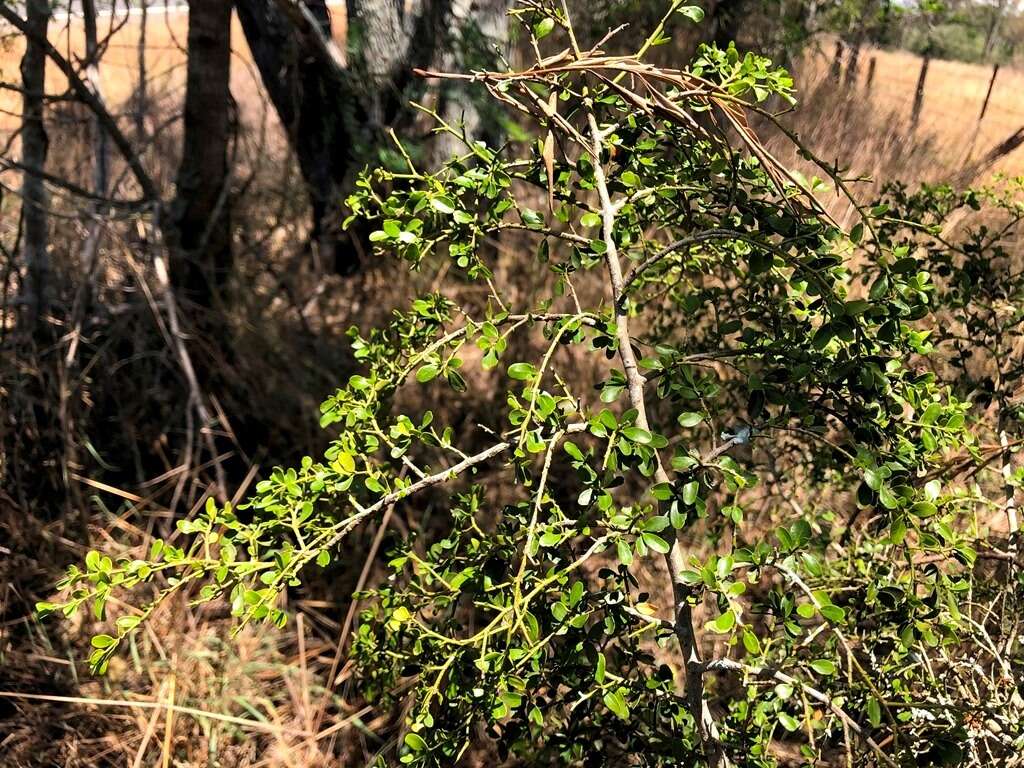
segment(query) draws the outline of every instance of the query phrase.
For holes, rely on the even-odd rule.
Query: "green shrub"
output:
[[[526,70],[465,75],[531,124],[536,142],[525,147],[473,145],[435,174],[417,169],[368,171],[349,202],[353,218],[376,223],[375,247],[417,270],[450,265],[449,281],[479,285],[485,300],[459,304],[443,291],[417,298],[386,327],[351,332],[362,369],[322,405],[321,425],[339,430],[325,457],[273,472],[238,511],[209,502],[203,515],[179,525],[188,543],[157,542],[146,560],[112,560],[95,552],[66,576],[67,602],[40,607],[69,614],[86,605],[103,617],[108,598],[147,583],[159,584],[156,598],[115,619],[116,633],[93,638],[92,668],[101,673],[122,642],[168,594],[185,590],[203,601],[226,596],[239,623],[286,621],[278,597],[310,567],[328,565],[340,539],[394,505],[416,504],[417,494],[443,494],[447,530],[437,538],[410,536],[390,553],[391,577],[372,592],[352,644],[364,696],[375,701],[409,697],[407,727],[392,758],[404,764],[452,766],[484,729],[503,755],[551,765],[775,765],[779,743],[791,743],[807,763],[865,759],[885,765],[951,764],[981,748],[1007,755],[1021,727],[943,682],[974,653],[988,670],[1020,648],[984,658],[978,626],[995,632],[977,604],[978,511],[996,507],[979,485],[951,482],[964,467],[987,455],[974,436],[969,392],[919,364],[934,347],[934,254],[922,256],[913,240],[929,227],[918,205],[879,203],[847,234],[824,211],[807,184],[775,162],[750,128],[750,117],[772,120],[768,105],[792,99],[789,75],[758,56],[704,46],[687,70],[654,68],[642,60],[670,23],[700,20],[700,10],[676,2],[636,56],[611,56],[577,38],[559,3],[530,0],[514,11],[531,35],[538,61]],[[499,239],[547,265],[537,304],[520,307],[502,286],[490,243]],[[427,386],[461,418],[480,421],[473,430],[403,409],[406,390]],[[501,409],[459,412],[458,404],[496,387]],[[604,371],[596,389],[581,384],[583,360]],[[976,729],[977,718],[1000,719],[998,736]],[[847,188],[838,170],[822,167],[840,191]]]

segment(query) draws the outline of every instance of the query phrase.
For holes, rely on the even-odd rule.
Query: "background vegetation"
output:
[[[482,230],[467,264],[445,257],[464,232],[441,231],[414,270],[398,238],[409,229],[393,174],[414,165],[418,183],[451,184],[442,161],[466,148],[453,132],[433,133],[438,119],[532,164],[515,204],[555,223],[547,124],[493,103],[484,85],[437,77],[440,72],[529,68],[536,58],[531,33],[549,56],[571,45],[561,24],[542,35],[541,15],[508,22],[504,3],[413,2],[403,15],[389,2],[202,1],[189,10],[155,3],[0,4],[0,125],[5,143],[0,159],[0,418],[0,765],[365,765],[420,754],[413,704],[426,695],[414,677],[388,670],[395,604],[364,591],[386,585],[403,550],[431,562],[452,530],[452,514],[479,502],[437,489],[383,509],[266,606],[290,616],[283,629],[251,624],[233,636],[232,595],[174,589],[138,627],[116,622],[171,585],[159,572],[135,595],[118,593],[61,621],[38,617],[36,603],[64,603],[55,585],[72,563],[98,574],[120,560],[168,562],[164,548],[183,547],[227,504],[273,495],[274,466],[299,467],[359,432],[320,408],[345,383],[431,342],[395,320],[394,311],[436,312],[412,299],[437,292],[479,321],[491,295],[526,313],[554,297],[552,267],[572,263],[572,243],[553,238],[542,261],[530,226]],[[1012,2],[927,4],[720,1],[694,13],[670,15],[671,41],[645,51],[649,61],[667,70],[684,66],[706,40],[764,53],[793,71],[798,109],[787,111],[784,83],[766,84],[764,113],[750,113],[758,148],[815,193],[811,217],[852,235],[839,284],[856,301],[877,282],[881,249],[915,262],[894,271],[916,336],[884,341],[885,353],[938,383],[915,413],[938,429],[908,437],[924,455],[906,498],[882,500],[884,467],[809,454],[802,440],[733,440],[738,428],[769,421],[743,387],[758,370],[716,371],[727,385],[699,405],[660,413],[703,459],[726,444],[736,478],[757,475],[757,491],[700,487],[714,509],[743,509],[742,536],[699,520],[689,554],[706,563],[758,539],[830,562],[806,595],[786,577],[764,578],[740,596],[712,566],[706,593],[691,605],[703,659],[742,659],[774,672],[721,668],[706,692],[734,760],[758,764],[1014,764],[1021,747],[1020,569],[1015,528],[1021,319],[1020,192],[1015,182],[1024,134],[1018,59],[1019,9]],[[396,397],[396,413],[431,417],[465,457],[487,449],[508,400],[533,374],[508,364],[541,360],[552,339],[533,332],[504,338],[494,374],[486,332],[456,370],[441,360]],[[707,743],[678,755],[620,730],[624,707],[642,724],[643,697],[603,687],[600,708],[542,749],[508,748],[519,708],[528,731],[532,710],[496,684],[505,699],[472,725],[459,764],[626,764],[717,759]],[[618,54],[639,49],[667,7],[638,0],[569,6],[585,47],[628,21],[607,47]],[[553,357],[565,391],[623,416],[625,385],[582,343]],[[615,546],[614,557],[630,560],[629,608],[649,618],[672,614],[664,561]],[[587,311],[608,311],[603,261],[583,258],[570,282]],[[611,670],[686,666],[667,644],[642,635]],[[730,285],[738,315],[770,306],[789,290],[742,293],[763,279],[758,270]],[[893,556],[892,509],[906,507],[911,530],[906,571],[877,574]],[[655,305],[636,331],[668,343],[686,304]],[[571,451],[551,471],[551,497],[565,507],[581,493]],[[488,510],[523,501],[496,468],[482,474]],[[932,644],[928,632],[953,631],[947,594],[961,590],[955,642]],[[622,458],[630,494],[651,484],[633,463],[643,448]],[[788,352],[840,354],[809,330]],[[635,535],[656,553],[669,538],[660,519]],[[628,225],[657,241],[669,231],[660,213]],[[750,617],[795,611],[805,635]],[[920,624],[902,652],[893,646],[905,608]],[[823,435],[843,447],[873,440],[830,424]],[[921,269],[932,277],[920,315],[909,287]],[[908,609],[894,591],[909,573],[943,589],[907,589]],[[692,134],[665,129],[646,167],[665,163],[664,142]],[[898,709],[897,695],[923,692],[935,707]],[[393,348],[370,332],[391,327],[412,346]],[[633,422],[630,443],[644,446],[659,430]],[[365,167],[377,170],[378,198],[356,183]],[[688,354],[726,343],[709,331]],[[480,257],[492,285],[467,273]],[[103,678],[89,673],[89,655],[107,667]],[[410,462],[449,463],[415,450]],[[564,612],[580,603],[567,581]],[[751,176],[752,197],[774,195]],[[353,346],[352,324],[371,342]],[[558,134],[558,162],[571,158]]]

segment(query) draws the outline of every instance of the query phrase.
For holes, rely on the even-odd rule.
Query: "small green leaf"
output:
[[[778,719],[783,728],[790,732],[795,732],[799,727],[799,722],[793,717],[787,713],[783,712],[778,712]]]
[[[678,424],[682,427],[687,428],[695,426],[703,421],[703,415],[695,412],[683,412],[678,418]]]
[[[812,339],[812,345],[815,349],[820,351],[824,349],[834,337],[834,330],[830,324],[825,324],[817,330]]]
[[[423,738],[413,732],[408,732],[404,738],[404,743],[411,749],[416,752],[420,752],[426,749],[427,745]]]
[[[842,623],[845,619],[845,611],[840,607],[833,605],[821,605],[819,608],[820,613],[824,618],[833,623]]]
[[[742,637],[744,647],[749,654],[756,655],[761,653],[761,648],[758,638],[751,631],[744,630]]]
[[[416,378],[418,382],[425,383],[430,381],[437,377],[439,370],[438,366],[432,364],[428,364],[423,366],[417,371]]]
[[[547,531],[540,537],[539,542],[542,547],[547,548],[553,547],[560,543],[562,538],[561,534],[556,531]]]
[[[349,473],[353,473],[355,470],[355,464],[354,457],[347,452],[341,450],[336,457],[335,461],[340,469],[344,472]]]
[[[399,606],[392,612],[391,619],[398,623],[404,623],[412,618],[412,613],[404,606]]]
[[[624,688],[620,688],[606,693],[603,697],[603,702],[610,711],[622,720],[628,720],[630,713],[628,705],[622,692]]]
[[[694,22],[699,24],[704,19],[705,15],[704,10],[697,6],[681,6],[675,10],[677,10],[677,12]]]
[[[640,179],[638,175],[631,171],[626,171],[621,174],[620,179],[626,186],[633,187],[640,185]]]
[[[553,31],[555,24],[555,20],[550,17],[546,17],[533,26],[534,35],[538,40],[542,39]]]
[[[931,402],[928,406],[921,415],[920,420],[923,424],[932,425],[941,414],[942,410],[941,404],[936,402]]]
[[[616,546],[618,559],[623,565],[628,566],[633,563],[633,554],[629,543],[623,539],[619,539],[616,543]]]
[[[935,504],[928,502],[917,502],[910,509],[911,513],[919,517],[929,517],[935,515],[937,512],[937,508]]]
[[[509,366],[507,371],[510,378],[517,380],[527,380],[533,378],[536,374],[536,369],[531,363],[519,362]]]
[[[835,663],[827,659],[816,659],[811,662],[810,665],[813,670],[819,674],[824,675],[831,675],[835,673],[836,669]]]
[[[434,209],[443,214],[449,215],[455,212],[455,204],[453,200],[446,196],[431,197],[430,204]]]
[[[734,611],[730,609],[720,615],[712,622],[708,622],[708,628],[717,633],[722,634],[730,632],[736,624],[736,615]]]
[[[663,515],[658,515],[651,518],[644,523],[643,526],[644,531],[655,533],[659,533],[667,528],[671,525],[669,518]]]
[[[695,481],[690,481],[684,485],[682,493],[682,498],[685,504],[689,505],[693,505],[697,498],[699,487],[699,482]]]
[[[583,453],[577,445],[570,441],[563,442],[563,450],[573,458],[578,461],[583,461],[584,457]]]
[[[650,432],[640,427],[634,426],[623,428],[622,434],[630,441],[642,444],[649,444],[652,440],[652,436]]]
[[[646,546],[652,550],[661,554],[667,554],[670,550],[670,545],[663,539],[659,536],[653,533],[645,533],[641,534],[641,538]]]
[[[888,485],[882,485],[879,490],[879,499],[882,505],[887,509],[896,509],[899,505],[898,499]]]
[[[118,618],[115,623],[119,631],[125,633],[130,632],[138,626],[142,619],[142,617],[137,615],[126,615]]]
[[[881,708],[877,699],[873,696],[869,696],[866,706],[867,713],[869,721],[872,727],[877,728],[881,725]]]

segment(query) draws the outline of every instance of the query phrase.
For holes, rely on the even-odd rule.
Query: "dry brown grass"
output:
[[[1024,126],[1024,102],[1020,99],[1024,88],[1024,72],[1011,68],[1002,68],[997,75],[984,119],[979,124],[978,120],[992,74],[992,67],[953,61],[931,60],[927,75],[919,129],[935,136],[957,157],[973,145],[975,155],[994,146]],[[874,80],[870,95],[879,113],[896,115],[908,123],[922,61],[920,57],[901,51],[868,50],[861,53],[858,88],[865,89],[869,61],[872,57],[876,60]],[[1024,173],[1024,152],[1008,157],[996,167],[999,171],[1012,174]]]
[[[990,67],[936,60],[930,63],[921,112],[916,128],[912,125],[911,114],[922,60],[910,53],[869,49],[862,51],[856,84],[845,85],[845,58],[841,86],[829,77],[833,45],[828,40],[807,51],[793,68],[798,90],[798,108],[782,119],[821,160],[842,170],[858,200],[870,200],[884,183],[897,180],[910,184],[948,182],[960,185],[988,183],[995,174],[1018,175],[1024,173],[1024,149],[1015,149],[993,159],[989,157],[1000,144],[1024,128],[1024,106],[1016,96],[1024,86],[1024,72],[1008,68],[1000,69],[984,119],[978,120],[992,72]],[[782,161],[809,174],[823,175],[820,169],[798,157],[795,147],[785,137],[768,135],[765,140]],[[854,208],[834,191],[821,197],[840,222],[848,226],[853,224]],[[866,83],[871,59],[876,66],[870,89]]]
[[[841,99],[851,110],[870,114],[882,132],[902,135],[905,146],[929,140],[941,151],[943,159],[936,167],[920,169],[930,175],[956,170],[971,158],[977,158],[1024,126],[1024,105],[1019,96],[1024,86],[1024,72],[1004,66],[996,78],[984,119],[979,119],[992,74],[992,67],[953,61],[932,60],[929,65],[920,115],[915,137],[911,127],[911,116],[916,89],[923,60],[912,53],[868,48],[862,51],[855,85],[845,85],[845,68],[849,57],[844,58],[844,85],[837,88],[826,77],[832,59],[831,46],[827,44],[809,51],[798,67],[798,76],[811,112],[817,107],[816,99]],[[837,145],[832,149],[851,164],[867,158],[874,147],[837,138]],[[1024,152],[1009,155],[989,170],[1012,174],[1024,173]],[[869,89],[868,78],[872,60],[874,64],[874,75]],[[898,178],[898,173],[889,173],[890,178]]]
[[[173,7],[167,10],[159,6],[150,9],[146,31],[146,62],[148,89],[156,93],[181,92],[185,81],[185,47],[187,36],[187,12]],[[128,107],[138,87],[138,47],[141,28],[140,16],[134,15],[125,20],[122,13],[117,18],[105,17],[99,21],[99,37],[108,41],[99,71],[101,89],[107,102],[116,109],[120,105]],[[231,36],[236,65],[232,73],[232,93],[242,109],[262,109],[261,91],[240,24],[235,16],[232,22]],[[80,18],[54,19],[50,26],[50,42],[67,58],[75,62],[84,55],[84,35]],[[0,82],[16,84],[20,81],[19,64],[24,48],[24,39],[0,23]],[[0,90],[0,133],[16,129],[20,111],[20,96],[16,91]],[[50,61],[47,70],[47,92],[58,95],[67,89],[67,80]],[[330,2],[335,38],[342,43],[345,38],[345,20],[344,3]]]
[[[991,67],[936,59],[930,65],[919,123],[915,132],[911,130],[910,117],[922,59],[910,53],[867,48],[861,52],[857,85],[837,87],[826,77],[832,60],[833,41],[825,39],[805,54],[795,66],[802,104],[793,121],[814,149],[827,160],[839,160],[854,173],[880,181],[897,178],[911,182],[949,180],[968,182],[999,172],[1011,175],[1024,174],[1024,151],[1011,152],[994,163],[976,167],[985,154],[1024,127],[1024,104],[1018,96],[1024,89],[1024,72],[1005,66],[998,74],[984,119],[978,120],[992,74]],[[147,29],[146,61],[149,92],[172,103],[179,99],[184,87],[184,44],[187,33],[187,14],[181,11],[153,9]],[[127,116],[138,85],[137,55],[140,17],[135,16],[115,27],[99,73],[104,96],[115,111]],[[276,122],[265,100],[237,18],[231,27],[236,66],[232,74],[232,90],[243,123],[250,126]],[[51,41],[65,54],[77,59],[83,51],[81,22],[75,19],[51,23]],[[23,40],[13,35],[0,50],[0,80],[16,84]],[[0,135],[17,129],[21,97],[13,90],[0,90]],[[343,44],[346,30],[344,4],[333,1],[334,35]],[[62,93],[67,83],[52,64],[48,71],[48,91]],[[101,37],[110,32],[110,19],[101,24]],[[870,89],[866,81],[873,60],[874,72]]]

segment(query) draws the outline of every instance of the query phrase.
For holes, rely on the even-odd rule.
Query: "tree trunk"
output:
[[[1008,0],[998,0],[994,8],[992,8],[992,15],[988,26],[987,27],[983,47],[982,56],[985,61],[988,61],[992,54],[996,42],[998,38],[997,34],[1006,11]]]
[[[378,132],[399,122],[408,114],[409,87],[416,78],[413,69],[433,66],[440,56],[449,50],[461,30],[452,28],[461,21],[453,15],[454,0],[414,0],[410,4],[404,0],[347,0],[349,47],[353,59],[350,66],[354,76],[352,81],[362,102],[369,104],[371,130]],[[481,0],[489,4],[495,0]]]
[[[330,16],[324,0],[305,0],[301,9],[289,0],[237,0],[236,8],[255,63],[297,157],[312,205],[313,221],[311,240],[323,262],[344,275],[359,271],[364,240],[363,233],[342,231],[343,203],[370,148],[379,145],[385,129],[399,124],[409,112],[407,105],[414,67],[428,66],[447,38],[444,25],[449,16],[451,0],[420,0],[412,4],[407,14],[405,0],[350,0],[348,7],[348,30],[351,61],[343,65],[333,49]]]
[[[456,30],[457,40],[442,57],[441,67],[449,71],[471,71],[483,69],[495,70],[502,56],[508,57],[508,0],[455,0],[452,9],[453,26]],[[487,109],[493,109],[493,103],[485,89],[478,84],[467,84],[460,81],[448,80],[441,83],[437,110],[450,125],[462,127],[469,142],[481,140],[493,146],[500,144],[502,137],[498,119],[488,119]],[[438,135],[432,152],[436,166],[454,155],[467,151],[461,141],[447,133]]]
[[[716,0],[710,4],[707,15],[708,33],[707,39],[723,49],[727,48],[730,42],[736,41],[744,15],[744,0]]]
[[[22,164],[28,169],[23,173],[22,192],[23,243],[22,254],[26,270],[23,295],[27,311],[27,327],[34,330],[47,310],[50,288],[49,284],[50,268],[48,249],[48,194],[41,176],[33,171],[45,169],[48,150],[48,138],[44,123],[44,99],[46,52],[41,40],[45,40],[50,13],[49,0],[27,0],[25,5],[27,26],[31,33],[25,40],[25,52],[20,65],[23,95],[21,143],[22,147]]]
[[[99,73],[99,58],[101,54],[97,30],[97,12],[95,0],[81,0],[85,38],[86,68],[86,81],[101,103],[105,104]],[[98,117],[94,117],[92,128],[93,160],[93,190],[98,197],[106,197],[109,185],[109,138],[106,130]],[[86,301],[90,282],[98,251],[101,231],[100,221],[102,213],[100,203],[90,206],[91,220],[88,224],[88,235],[84,250],[84,277],[79,297]],[[80,310],[84,312],[84,305]]]
[[[86,68],[86,80],[97,95],[103,101],[99,71],[99,49],[97,27],[97,14],[95,0],[81,0],[85,40]],[[105,195],[108,187],[109,165],[109,143],[106,131],[97,119],[93,120],[94,190],[100,197]]]
[[[170,250],[170,280],[180,296],[201,306],[210,307],[223,295],[232,267],[229,191],[231,183],[228,164],[228,153],[231,136],[230,45],[231,0],[191,0],[189,5],[188,52],[184,117],[183,153],[176,181],[176,195],[169,209],[164,233]]]
[[[313,0],[306,4],[318,28],[301,29],[287,17],[273,0],[237,0],[237,10],[242,27],[265,86],[298,160],[312,206],[312,242],[324,262],[344,275],[356,272],[360,261],[358,251],[347,241],[341,228],[341,209],[346,181],[352,164],[355,125],[366,124],[367,118],[359,101],[353,98],[346,73],[325,58],[314,53],[318,48],[312,38],[319,33],[330,40],[331,30],[328,12],[322,0]]]
[[[145,124],[148,108],[148,70],[146,56],[148,21],[148,8],[149,0],[142,0],[140,7],[141,12],[139,24],[139,33],[137,51],[138,85],[135,97],[135,108],[134,117],[136,140],[142,147],[146,134]]]

